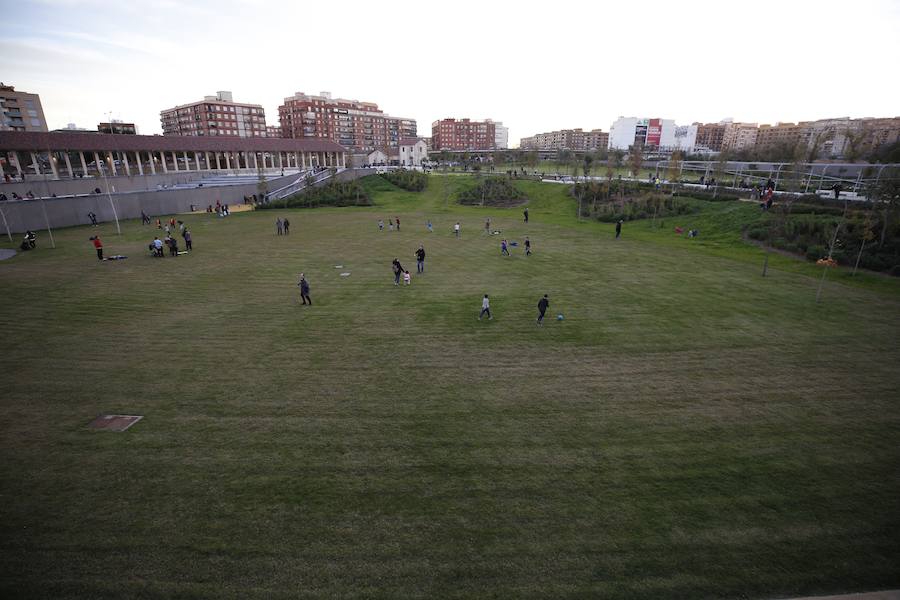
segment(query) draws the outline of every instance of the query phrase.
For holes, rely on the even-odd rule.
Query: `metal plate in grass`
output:
[[[144,416],[124,415],[100,415],[89,424],[90,428],[95,430],[104,431],[122,432],[128,429]]]

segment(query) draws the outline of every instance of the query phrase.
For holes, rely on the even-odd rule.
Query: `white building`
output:
[[[427,144],[423,139],[407,138],[400,141],[398,148],[399,166],[405,166],[422,167],[422,162],[428,160]]]
[[[369,166],[378,165],[388,165],[388,159],[387,155],[383,152],[379,150],[374,150],[367,155],[367,163]]]
[[[502,122],[495,122],[490,119],[486,119],[486,122],[494,123],[495,127],[495,149],[502,150],[508,149],[508,143],[509,131],[508,127],[503,126]]]
[[[686,126],[676,126],[674,133],[674,143],[671,149],[675,149],[688,153],[692,153],[695,149],[698,130],[698,124],[693,124]]]
[[[672,148],[676,146],[675,135],[675,124],[673,120],[653,118],[620,117],[610,126],[609,141],[609,148],[626,150],[637,143],[645,147],[666,148]]]

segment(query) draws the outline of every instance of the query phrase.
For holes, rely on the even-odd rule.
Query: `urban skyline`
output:
[[[578,7],[579,20],[600,23],[606,48],[619,52],[597,51],[596,40],[564,33],[574,7],[557,6],[551,15],[538,3],[519,5],[514,13],[495,7],[463,3],[441,16],[447,31],[467,31],[459,40],[423,39],[409,52],[400,49],[417,43],[415,36],[398,36],[395,53],[388,41],[383,59],[353,50],[354,44],[333,44],[330,28],[309,28],[299,54],[290,27],[303,8],[244,0],[178,3],[166,0],[147,6],[67,0],[41,0],[19,6],[0,27],[7,62],[2,79],[20,89],[41,94],[50,129],[63,128],[71,121],[82,127],[112,117],[135,123],[144,134],[160,133],[159,111],[226,88],[245,101],[261,104],[268,115],[275,115],[283,98],[297,90],[329,90],[337,96],[377,102],[388,114],[408,116],[423,125],[446,117],[499,120],[510,128],[510,147],[533,133],[597,124],[604,128],[620,115],[663,114],[679,123],[714,122],[727,117],[760,124],[841,117],[893,117],[897,83],[884,73],[880,60],[858,59],[860,47],[871,57],[900,55],[898,3],[878,0],[864,1],[848,14],[843,3],[759,3],[749,15],[723,14],[716,4],[697,2],[686,5],[650,4],[639,16],[618,7]],[[363,47],[370,42],[372,26],[388,19],[380,8],[351,2],[342,13],[341,32]],[[416,31],[439,10],[403,2],[389,13],[393,30]],[[641,21],[643,43],[635,44],[620,22]],[[675,44],[685,61],[671,65],[660,49]],[[252,52],[236,52],[227,41],[253,38]],[[827,59],[786,61],[785,56],[821,51]],[[735,17],[743,24],[747,44],[737,44]],[[872,93],[861,93],[855,81],[870,81]],[[523,59],[523,40],[539,40]],[[741,61],[750,47],[753,66]],[[255,25],[265,26],[266,36],[259,37]],[[689,46],[679,42],[679,35],[693,40]],[[470,68],[490,64],[501,69]],[[694,52],[704,60],[688,60]],[[209,25],[198,30],[199,19]],[[478,36],[477,46],[466,42]]]

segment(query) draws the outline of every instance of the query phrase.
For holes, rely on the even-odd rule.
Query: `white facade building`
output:
[[[495,122],[490,119],[486,119],[486,122],[494,123],[495,127],[495,149],[502,150],[508,149],[508,143],[509,131],[508,127],[503,126],[502,122]]]
[[[420,139],[404,139],[399,142],[398,150],[399,162],[400,166],[408,166],[421,167],[423,161],[427,161],[428,157],[427,145],[425,141]]]
[[[388,165],[388,158],[386,154],[380,150],[374,150],[367,155],[367,163],[369,166],[378,165]]]
[[[672,148],[676,146],[675,135],[675,121],[667,119],[649,118],[620,117],[610,126],[609,141],[609,148],[626,150],[637,143],[645,147]]]
[[[676,126],[674,132],[674,143],[672,147],[673,150],[677,149],[683,152],[690,153],[694,151],[696,145],[696,141],[698,130],[698,124],[694,124],[686,126]]]

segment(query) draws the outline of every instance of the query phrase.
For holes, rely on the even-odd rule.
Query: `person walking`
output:
[[[403,274],[404,283],[407,285],[411,285],[411,276],[408,270],[405,270]]]
[[[531,243],[528,237],[526,235],[524,242],[525,254],[526,256],[530,256],[532,254],[531,249]]]
[[[149,225],[151,221],[149,217],[149,216],[146,215],[144,211],[141,211],[142,226],[143,225]]]
[[[430,233],[434,232],[433,231],[433,227],[432,223],[430,219],[428,219],[426,223],[427,231]]]
[[[286,217],[283,221],[283,225],[284,235],[289,235],[289,228],[290,224],[288,219]]]
[[[298,287],[300,288],[301,299],[303,305],[312,305],[310,295],[310,288],[309,283],[305,277],[304,273],[300,273],[300,279],[298,283]]]
[[[389,219],[389,231],[393,231],[394,230],[394,226],[393,219]]]
[[[510,254],[508,248],[508,243],[506,239],[502,239],[504,240],[501,240],[501,255],[504,256],[510,256]]]
[[[279,216],[276,221],[276,231],[277,235],[283,235],[283,222]]]
[[[456,222],[455,226],[454,227],[455,235],[457,239],[460,238],[460,222]]]
[[[537,320],[538,326],[542,326],[544,317],[547,309],[549,308],[549,304],[548,295],[544,294],[543,298],[540,299],[537,306],[538,306],[539,314]]]
[[[618,239],[620,238],[623,221],[622,219],[621,219],[617,221],[615,228],[615,238]]]
[[[481,312],[477,320],[481,320],[486,313],[490,321],[492,319],[492,315],[490,309],[489,297],[486,293],[483,298]]]
[[[103,261],[103,245],[101,240],[99,236],[93,236],[90,238],[96,251],[98,260]]]
[[[91,222],[92,226],[96,227],[98,225],[95,212],[92,212],[92,211],[88,213],[88,216]]]
[[[529,221],[529,212],[527,207],[526,207],[523,212],[524,218],[524,223],[526,223],[526,225]]]
[[[485,221],[485,234],[490,235],[491,227],[491,221],[489,216]]]
[[[395,285],[399,285],[400,279],[402,274],[404,270],[401,264],[397,258],[395,258],[392,263],[392,267],[394,274],[394,281]]]
[[[398,233],[400,230],[400,221],[399,217],[395,217],[396,225]]]
[[[192,239],[190,231],[187,229],[183,232],[183,236],[186,246],[186,250],[192,251]]]
[[[425,252],[423,244],[422,246],[421,244],[415,253],[417,265],[417,274],[421,274],[424,273]]]

